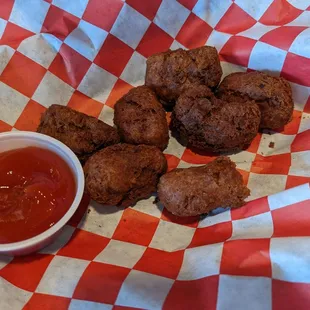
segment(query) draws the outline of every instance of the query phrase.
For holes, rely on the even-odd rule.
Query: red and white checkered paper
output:
[[[245,207],[204,218],[177,219],[153,204],[154,198],[141,201],[132,208],[102,207],[85,197],[80,207],[55,243],[35,254],[25,257],[0,257],[0,309],[89,309],[192,309],[225,310],[270,309],[277,310],[310,308],[310,136],[310,0],[304,0],[125,0],[1,0],[0,6],[0,131],[19,130],[35,130],[42,112],[53,103],[61,104],[100,118],[109,124],[113,124],[113,107],[116,100],[134,86],[144,83],[145,59],[154,53],[180,47],[193,48],[204,45],[214,45],[219,51],[225,75],[235,71],[261,70],[285,77],[291,82],[294,94],[295,108],[293,121],[279,131],[259,134],[247,150],[231,156],[252,192],[249,203]],[[170,169],[208,163],[213,157],[194,154],[171,138],[166,153]]]

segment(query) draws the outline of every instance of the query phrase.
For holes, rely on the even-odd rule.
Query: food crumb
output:
[[[89,208],[87,211],[88,215],[91,211]]]
[[[269,148],[274,148],[275,144],[274,142],[270,142],[269,144]]]
[[[100,228],[103,226],[99,225],[97,226]]]

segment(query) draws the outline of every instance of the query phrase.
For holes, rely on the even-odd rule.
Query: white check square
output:
[[[88,210],[79,224],[78,227],[85,230],[108,238],[112,237],[117,226],[122,216],[123,210],[115,206],[105,206],[104,208],[99,204],[91,200]]]
[[[167,0],[163,0],[160,6],[154,19],[154,23],[166,32],[172,37],[175,38],[186,20],[190,13],[190,11],[186,8],[176,1]]]
[[[32,295],[33,294],[29,292],[21,289],[12,284],[6,280],[4,278],[0,277],[0,290],[1,294],[0,303],[0,308],[1,310],[22,309],[28,301]]]
[[[133,268],[135,264],[139,261],[146,249],[146,247],[130,243],[120,241],[116,240],[111,240],[105,248],[94,260],[95,261],[129,268]]]
[[[84,271],[90,262],[85,260],[59,256],[55,256],[49,265],[42,278],[35,292],[41,293],[66,297],[72,297],[74,291],[78,282]]]
[[[130,84],[134,86],[136,86],[144,84],[145,73],[146,69],[146,58],[137,52],[135,51],[132,55],[121,75],[120,78]]]
[[[275,238],[271,239],[270,250],[270,255],[272,266],[272,278],[285,281],[292,282],[310,283],[310,237],[291,237],[289,238]]]
[[[134,49],[137,47],[142,38],[145,33],[151,22],[147,18],[125,3],[122,8],[111,30],[111,34],[112,34],[121,40]]]
[[[252,17],[257,20],[259,20],[260,19],[271,4],[274,1],[272,0],[254,0],[250,1],[246,0],[235,0],[235,3],[242,9]]]
[[[247,239],[266,238],[270,238],[273,233],[273,222],[272,217],[270,212],[266,212],[258,215],[238,220],[232,221],[233,229],[232,236],[229,240],[242,239]]]
[[[41,65],[47,69],[50,65],[56,56],[58,51],[58,50],[51,46],[49,42],[46,41],[44,36],[41,34],[39,35],[30,37],[23,40],[19,46],[18,49],[19,52]]]
[[[53,0],[52,4],[74,15],[80,18],[81,18],[85,10],[89,0],[76,0],[72,1],[64,0]]]
[[[305,151],[301,152],[295,152],[291,154],[291,166],[289,171],[289,175],[302,176],[306,177],[310,177],[310,151]]]
[[[310,58],[310,28],[307,28],[298,35],[293,42],[289,49],[289,51],[295,54],[305,57]]]
[[[29,98],[7,85],[1,82],[0,83],[0,120],[1,120],[12,126],[13,126],[21,114],[26,105],[29,100]]]
[[[198,0],[194,8],[193,9],[193,13],[194,13],[199,17],[204,20],[213,28],[215,28],[215,27],[221,19],[232,4],[233,2],[230,0],[220,0],[222,1],[215,0],[211,0],[207,1],[203,0]]]
[[[304,184],[287,190],[282,192],[271,195],[268,198],[269,205],[271,210],[273,210],[281,208],[300,202],[307,200],[310,200],[310,192],[309,183]]]
[[[40,0],[30,0],[26,1],[24,0],[15,0],[9,20],[11,22],[19,26],[35,33],[39,33],[40,32],[47,13],[50,6],[47,2]]]
[[[104,104],[108,97],[113,87],[117,80],[117,77],[93,63],[92,64],[78,87],[78,90],[90,97]]]
[[[50,72],[47,71],[35,92],[32,98],[39,103],[47,108],[53,104],[57,104],[66,106],[70,99],[75,89],[69,85]]]
[[[218,296],[217,303],[217,310],[226,310],[230,309],[247,310],[249,309],[249,304],[251,310],[272,310],[272,283],[270,278],[258,277],[234,276],[220,275]]]
[[[286,183],[287,179],[287,175],[265,174],[258,174],[251,172],[250,173],[248,183],[247,185],[251,192],[251,195],[248,199],[248,201],[263,197],[278,192],[285,190]]]
[[[203,278],[208,276],[215,275],[219,274],[221,258],[222,254],[223,247],[223,243],[218,243],[216,244],[206,245],[185,250],[185,252],[182,266],[177,279],[180,280],[194,280]]]
[[[88,59],[93,61],[98,53],[104,42],[106,38],[108,33],[104,30],[89,23],[83,20],[81,20],[77,28],[72,31],[65,40],[64,42],[72,48]]]
[[[195,232],[195,228],[188,227],[183,225],[176,224],[171,222],[160,220],[160,221],[149,247],[158,249],[170,252],[175,251],[186,248],[190,243]]]
[[[268,156],[274,155],[285,154],[290,153],[291,149],[291,144],[293,141],[295,137],[295,135],[289,135],[273,132],[275,133],[269,134],[262,134],[259,147],[257,152],[259,155]]]
[[[135,307],[145,309],[162,309],[165,299],[169,292],[171,288],[174,281],[163,277],[135,270],[131,270],[129,274],[123,284],[119,293],[115,304],[123,306]]]
[[[0,73],[1,75],[3,71],[7,65],[14,54],[15,52],[15,50],[8,46],[3,45],[1,46],[0,47]]]
[[[252,51],[249,59],[249,63],[248,67],[252,69],[261,71],[269,73],[269,74],[278,76],[282,69],[287,53],[287,52],[283,50],[265,43],[258,41],[255,45]]]

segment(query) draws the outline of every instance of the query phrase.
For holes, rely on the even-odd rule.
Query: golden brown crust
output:
[[[112,145],[120,142],[120,139],[116,129],[95,118],[71,109],[71,108],[59,105],[51,105],[42,116],[37,132],[48,135],[66,144],[77,156],[83,162],[91,155],[98,150],[110,145]]]
[[[120,99],[119,99],[115,105],[114,118],[114,124],[118,127],[118,131],[123,141],[132,144],[143,144],[156,146],[162,150],[166,149],[169,139],[168,126],[166,118],[166,114],[162,106],[159,102],[154,92],[146,86],[139,86],[132,89]]]
[[[262,72],[239,72],[231,74],[224,78],[218,89],[217,93],[218,97],[226,101],[242,101],[254,100],[260,108],[262,114],[260,127],[263,128],[275,129],[283,127],[285,125],[291,120],[293,112],[294,106],[290,84],[284,79],[280,77],[274,77]]]
[[[91,156],[84,166],[84,170],[86,186],[86,190],[90,195],[93,200],[106,205],[117,205],[125,207],[135,204],[138,200],[146,198],[156,191],[157,184],[160,176],[166,172],[167,166],[166,158],[160,150],[154,146],[122,144],[118,144],[106,148],[98,152]]]
[[[235,165],[228,157],[219,157],[212,162],[204,166],[198,167],[193,167],[185,169],[176,169],[166,174],[161,177],[158,186],[158,197],[166,209],[177,216],[193,216],[207,213],[219,207],[229,207],[234,208],[242,206],[245,198],[249,196],[250,192],[248,188],[243,183],[241,174],[236,170]]]
[[[172,114],[172,127],[182,141],[188,142],[189,146],[202,150],[207,150],[215,152],[233,151],[240,150],[248,146],[255,137],[259,129],[260,117],[260,111],[257,105],[250,102],[232,102],[228,103],[216,98],[210,90],[205,86],[197,86],[199,87],[189,89],[182,94],[179,98]]]
[[[175,101],[184,90],[190,87],[194,87],[198,85],[206,85],[211,88],[216,87],[219,83],[222,75],[222,71],[217,51],[214,47],[206,46],[187,51],[182,49],[178,49],[174,51],[169,51],[153,55],[147,59],[147,67],[146,71],[145,84],[154,90],[158,96],[162,99],[164,104],[168,106],[173,106]]]

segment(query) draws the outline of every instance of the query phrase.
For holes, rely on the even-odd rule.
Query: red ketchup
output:
[[[27,239],[35,236],[45,231],[59,221],[69,209],[74,199],[76,191],[76,186],[73,174],[66,162],[56,154],[48,150],[35,147],[28,147],[0,153],[0,244],[15,242]]]

